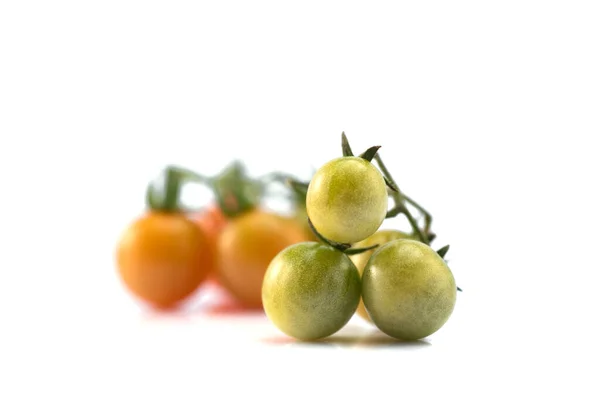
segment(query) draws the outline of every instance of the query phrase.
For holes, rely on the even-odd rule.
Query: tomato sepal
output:
[[[443,258],[444,258],[447,253],[449,249],[450,245],[447,245],[437,250],[438,255]]]
[[[355,155],[353,153],[352,151],[348,140],[347,137],[343,131],[342,134],[342,152],[343,156],[347,157],[351,157]]]
[[[373,158],[377,152],[381,147],[382,146],[372,146],[364,152],[359,156],[367,161],[371,162],[373,159]]]

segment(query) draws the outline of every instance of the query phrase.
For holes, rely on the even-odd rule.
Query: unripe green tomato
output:
[[[263,307],[267,316],[283,333],[300,340],[316,340],[332,335],[346,325],[355,312],[360,298],[360,277],[358,271],[347,255],[325,244],[313,242],[304,242],[289,246],[278,254],[269,265],[263,281],[262,292]]]
[[[380,230],[375,233],[366,239],[357,243],[352,246],[354,248],[365,248],[376,244],[380,247],[393,240],[413,238],[413,236],[407,233],[397,230]],[[377,248],[350,256],[350,258],[357,268],[361,276],[369,259],[377,249]],[[364,306],[364,303],[361,297],[357,310],[357,314],[365,320],[371,322],[372,322]]]
[[[366,310],[374,324],[383,332],[392,337],[403,340],[415,340],[429,336],[441,328],[448,320],[454,309],[457,291],[454,277],[444,260],[430,247],[418,241],[407,239],[399,239],[388,243],[374,252],[364,269],[362,277],[362,296]]]
[[[341,157],[332,160],[323,165],[312,178],[308,187],[306,203],[308,215],[316,230],[329,240],[341,243],[353,243],[363,240],[377,231],[385,219],[388,208],[388,194],[386,185],[381,173],[371,162],[359,157]]]

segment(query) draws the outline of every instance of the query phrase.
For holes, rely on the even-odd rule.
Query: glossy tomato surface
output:
[[[306,203],[308,216],[318,232],[328,239],[340,243],[354,243],[367,238],[378,230],[386,216],[388,208],[388,194],[385,182],[381,173],[372,163],[359,157],[341,157],[330,161],[322,166],[311,179],[308,189]]]
[[[265,276],[263,287],[263,299],[265,311],[270,320],[284,333],[299,340],[314,340],[323,338],[333,334],[342,328],[350,319],[355,312],[360,298],[360,278],[356,268],[347,255],[325,244],[313,242],[304,242],[286,248],[273,259]]]
[[[262,306],[261,288],[264,275],[271,261],[280,251],[293,244],[308,240],[307,233],[304,226],[296,219],[283,216],[264,210],[254,209],[232,219],[222,232],[218,240],[217,249],[217,271],[219,282],[239,301],[244,305],[251,308],[257,308]]]
[[[410,234],[397,230],[388,229],[384,230],[379,230],[368,238],[351,246],[354,248],[366,248],[376,244],[380,247],[393,240],[412,238]],[[350,256],[350,258],[357,268],[361,276],[367,263],[372,255],[377,249],[377,248],[368,251]],[[364,306],[364,303],[361,295],[361,299],[357,311],[358,315],[367,321],[372,322]]]
[[[405,340],[414,340],[426,337],[437,331],[446,323],[453,311],[455,305],[457,292],[455,280],[445,261],[430,247],[421,242],[408,239],[397,239],[386,244],[374,252],[364,269],[362,277],[362,294],[365,307],[372,321],[381,331],[395,338]]]

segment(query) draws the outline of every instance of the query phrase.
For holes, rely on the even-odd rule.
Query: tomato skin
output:
[[[409,239],[400,239],[389,242],[374,252],[364,269],[362,279],[362,292],[364,304],[373,323],[383,332],[392,337],[403,340],[416,340],[429,336],[441,328],[452,314],[456,300],[456,284],[452,273],[443,259],[430,247],[421,242]]]
[[[194,217],[194,219],[206,235],[213,253],[216,259],[218,252],[217,248],[220,236],[223,231],[229,222],[227,218],[217,205],[211,205]],[[216,268],[214,268],[208,273],[207,281],[218,286],[221,286],[217,273]]]
[[[264,275],[271,261],[280,251],[293,244],[308,240],[307,234],[303,227],[297,220],[259,209],[252,209],[230,220],[218,239],[217,248],[217,269],[218,281],[244,306],[250,308],[262,308],[262,298],[261,291]]]
[[[393,240],[400,239],[409,239],[414,237],[407,233],[397,230],[383,229],[378,231],[366,239],[353,245],[352,248],[365,248],[377,244],[381,247],[385,244]],[[377,248],[368,251],[350,256],[350,258],[357,268],[361,276],[361,278],[366,265],[370,258],[377,249]],[[358,315],[365,320],[372,323],[372,321],[367,312],[364,306],[364,302],[361,295],[361,299],[357,311]]]
[[[308,187],[306,202],[307,213],[318,232],[328,239],[340,243],[353,243],[363,240],[377,231],[386,217],[388,206],[388,193],[383,176],[372,163],[359,157],[341,157],[332,160],[323,165],[313,176]]]
[[[303,242],[288,247],[279,253],[272,261],[265,275],[262,292],[265,311],[268,317],[283,333],[300,340],[317,340],[333,334],[345,326],[355,312],[360,298],[360,277],[356,268],[347,255],[323,243]]]
[[[194,218],[195,220],[204,232],[213,245],[217,245],[218,237],[228,223],[228,220],[219,207],[215,205],[211,205]]]
[[[174,307],[191,295],[206,278],[214,263],[214,256],[207,237],[195,222],[180,214],[168,213],[150,212],[137,219],[124,231],[117,245],[116,257],[118,273],[123,283],[131,293],[146,303],[158,309],[165,309]]]

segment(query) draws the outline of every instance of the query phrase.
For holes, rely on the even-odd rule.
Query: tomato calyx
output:
[[[364,159],[367,161],[371,162],[373,159],[373,158],[377,153],[377,151],[382,147],[380,146],[372,146],[360,155],[359,157]]]
[[[413,200],[408,198],[402,193],[384,163],[378,151],[381,146],[373,146],[359,156],[370,162],[374,159],[378,166],[386,184],[389,189],[389,193],[394,202],[394,207],[387,212],[386,219],[393,218],[401,214],[405,215],[410,224],[414,234],[418,237],[419,241],[429,245],[431,241],[430,229],[432,217],[426,210]],[[412,214],[405,204],[409,203],[419,210],[424,215],[425,225],[423,229],[420,228]],[[345,132],[342,132],[342,152],[345,157],[353,156],[350,144]]]
[[[447,253],[449,249],[450,245],[447,245],[437,250],[438,255],[443,258]]]
[[[191,180],[196,181],[206,181],[208,178],[202,176],[190,170],[174,165],[168,165],[163,169],[158,177],[147,185],[146,194],[146,206],[150,209],[155,211],[170,212],[181,212],[185,211],[179,201],[182,187],[184,183]]]
[[[208,186],[215,195],[217,203],[224,215],[230,218],[255,208],[261,200],[263,189],[259,182],[249,178],[242,163],[235,160],[216,176],[212,177],[203,176],[189,169],[174,165],[169,165],[165,167],[157,178],[149,183],[146,190],[146,204],[149,209],[164,212],[186,212],[192,210],[184,209],[180,202],[181,189],[184,184],[192,182]]]
[[[372,146],[360,155],[359,157],[364,159],[367,161],[372,162],[377,153],[381,146]],[[350,157],[354,156],[352,151],[347,137],[345,133],[346,132],[342,132],[342,152],[344,157]],[[387,187],[393,192],[397,192],[399,191],[396,185],[386,174],[382,174]]]
[[[230,164],[217,176],[209,181],[209,185],[215,194],[216,200],[224,215],[230,218],[232,218],[251,210],[258,206],[262,198],[264,190],[260,182],[252,179],[247,175],[245,167],[241,162],[236,160]]]
[[[377,152],[382,146],[372,146],[359,155],[359,157],[364,159],[370,163],[373,159],[373,158]],[[342,132],[342,153],[344,157],[353,157],[354,155],[349,143],[348,139],[344,132]]]
[[[274,172],[258,178],[249,177],[244,164],[239,160],[234,160],[214,176],[205,176],[186,168],[175,165],[167,165],[161,172],[159,176],[148,184],[146,191],[146,206],[152,210],[166,212],[190,212],[198,210],[191,208],[184,208],[180,202],[181,190],[182,186],[187,183],[193,183],[205,185],[212,191],[217,205],[224,216],[230,219],[254,209],[258,206],[267,194],[268,185],[273,182],[285,184],[288,189],[287,181],[294,178],[282,172]],[[292,200],[297,210],[302,211],[306,209],[306,189],[302,190],[292,190]]]
[[[342,132],[342,150],[343,156],[348,157],[350,157],[354,155],[352,151],[348,140],[346,134],[345,136],[345,132]]]

